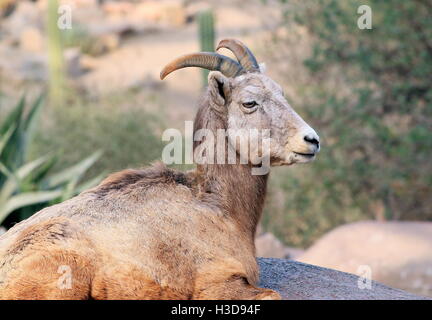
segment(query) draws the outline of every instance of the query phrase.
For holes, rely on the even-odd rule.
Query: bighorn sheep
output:
[[[46,208],[12,228],[0,238],[0,298],[7,299],[280,299],[279,294],[273,290],[256,287],[259,273],[255,257],[254,236],[264,203],[268,174],[256,175],[251,174],[252,162],[245,164],[199,164],[196,170],[186,173],[172,170],[160,163],[144,170],[127,170],[111,175],[98,186],[62,203]],[[270,152],[271,165],[286,165],[311,161],[319,150],[319,137],[288,104],[279,85],[262,73],[253,54],[240,41],[228,39],[220,42],[218,49],[223,47],[233,51],[239,62],[217,53],[195,53],[178,58],[164,68],[161,73],[161,79],[174,70],[186,67],[199,67],[213,70],[208,76],[208,87],[195,119],[194,130],[204,128],[214,131],[218,129],[271,129]],[[239,153],[237,144],[228,134],[225,141]]]

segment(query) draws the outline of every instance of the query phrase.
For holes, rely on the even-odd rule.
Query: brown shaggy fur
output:
[[[258,268],[255,259],[254,239],[256,226],[261,214],[266,190],[267,176],[252,176],[250,165],[200,165],[195,171],[184,173],[166,168],[163,164],[158,163],[144,170],[127,170],[111,175],[98,186],[60,204],[44,209],[28,219],[16,225],[0,238],[0,299],[278,299],[279,295],[272,290],[257,288]],[[197,116],[196,128],[223,129],[225,120],[209,107],[209,101],[204,100]],[[59,287],[59,280],[62,276],[61,265],[70,269],[71,288]]]

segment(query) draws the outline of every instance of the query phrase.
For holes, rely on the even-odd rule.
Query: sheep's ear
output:
[[[209,92],[213,107],[220,108],[225,107],[229,98],[231,93],[230,82],[228,78],[218,71],[213,71],[209,73],[208,82]]]

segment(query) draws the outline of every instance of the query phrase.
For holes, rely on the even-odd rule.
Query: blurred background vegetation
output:
[[[286,1],[291,4],[285,11],[285,24],[289,35],[275,36],[273,49],[277,50],[287,42],[286,52],[291,49],[286,38],[294,36],[290,32],[306,32],[310,37],[310,53],[302,58],[307,75],[295,82],[294,86],[300,99],[290,99],[319,132],[323,142],[322,152],[315,164],[295,174],[289,169],[277,185],[283,190],[282,203],[279,208],[268,208],[265,224],[280,236],[294,244],[303,246],[308,245],[325,231],[347,222],[363,219],[392,220],[432,220],[432,214],[432,89],[432,4],[427,1],[362,1],[373,9],[373,26],[371,30],[360,30],[356,25],[358,1],[319,0],[312,5],[309,1]],[[273,219],[274,212],[278,212],[279,219]],[[291,73],[289,65],[284,72]]]
[[[175,74],[163,84],[158,79],[160,68],[175,56],[205,48],[214,48],[214,42],[223,37],[237,37],[249,45],[260,61],[266,62],[269,75],[284,86],[288,100],[306,121],[317,130],[322,140],[322,150],[314,164],[289,168],[276,168],[271,176],[268,198],[263,219],[263,228],[272,232],[287,245],[306,248],[327,231],[347,222],[369,219],[432,221],[432,164],[431,160],[432,140],[432,4],[427,0],[362,1],[373,9],[373,27],[370,31],[357,28],[359,2],[354,0],[284,1],[95,1],[73,1],[73,29],[59,30],[54,22],[57,6],[69,2],[52,0],[26,1],[1,0],[0,5],[0,125],[0,151],[0,166],[0,223],[8,227],[43,207],[74,195],[84,187],[93,185],[109,172],[129,167],[140,167],[160,158],[162,149],[161,132],[168,127],[183,129],[184,120],[193,120],[195,102],[202,89],[202,75],[198,69]],[[41,198],[28,198],[17,207],[4,205],[10,198],[42,191]],[[37,99],[41,92],[47,92],[47,99]],[[57,184],[46,182],[63,176]],[[23,151],[9,151],[22,144]],[[6,189],[6,181],[13,181],[13,187]],[[22,99],[25,92],[27,104]]]

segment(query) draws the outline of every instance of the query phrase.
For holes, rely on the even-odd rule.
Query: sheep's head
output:
[[[227,48],[235,54],[238,62],[228,57],[215,53],[195,53],[178,58],[166,66],[161,73],[161,79],[173,71],[184,67],[200,67],[212,70],[208,78],[208,90],[211,107],[226,120],[226,129],[233,129],[228,131],[228,142],[242,155],[243,149],[239,147],[237,131],[243,132],[253,130],[261,132],[267,129],[270,133],[270,155],[271,165],[285,165],[308,162],[314,159],[319,149],[319,138],[315,131],[294,111],[284,97],[281,86],[264,74],[250,50],[238,40],[228,39],[220,41],[218,48]],[[260,155],[263,150],[257,150]]]

